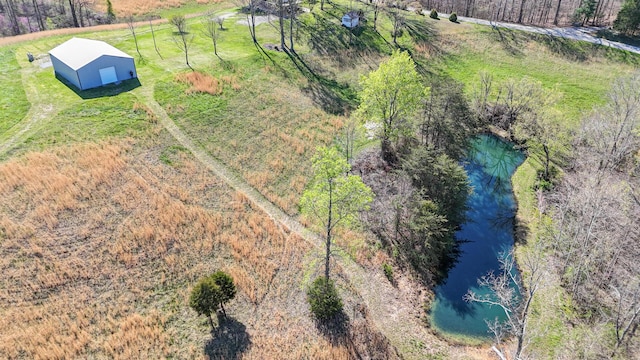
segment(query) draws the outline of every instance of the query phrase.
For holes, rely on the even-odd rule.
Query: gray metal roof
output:
[[[134,59],[122,51],[102,41],[79,38],[75,38],[75,37],[49,51],[49,54],[52,55],[70,67],[74,70],[78,70],[89,63],[98,58],[105,55],[117,57],[129,58]]]

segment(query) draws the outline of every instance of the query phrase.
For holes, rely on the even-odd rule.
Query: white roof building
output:
[[[81,90],[97,87],[130,79],[137,78],[137,74],[133,57],[114,47],[102,41],[79,38],[73,38],[49,51],[55,74],[62,77],[70,82]]]

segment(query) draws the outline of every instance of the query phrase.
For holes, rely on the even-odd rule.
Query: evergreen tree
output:
[[[110,0],[107,0],[107,18],[109,23],[115,22],[116,16],[114,12],[112,4]]]
[[[640,0],[625,0],[621,8],[613,25],[614,29],[618,31],[622,32],[628,35],[634,35],[640,28]]]

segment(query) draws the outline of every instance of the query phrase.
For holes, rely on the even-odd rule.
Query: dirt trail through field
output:
[[[432,335],[428,333],[421,321],[412,311],[408,311],[407,304],[399,299],[397,289],[393,288],[380,271],[375,274],[368,272],[345,255],[335,257],[338,264],[344,269],[350,283],[364,299],[370,315],[378,329],[383,333],[406,359],[424,359],[427,354],[439,351],[446,351],[446,345]],[[155,100],[153,96],[153,86],[144,86],[139,92],[142,96],[144,101],[155,114],[161,123],[181,145],[188,149],[198,160],[237,191],[242,193],[254,204],[262,210],[278,223],[300,236],[320,250],[324,249],[323,241],[320,237],[306,229],[303,225],[268,200],[254,188],[220,162],[206,152],[183,133],[165,111]]]
[[[55,108],[51,100],[44,97],[42,92],[37,90],[37,83],[31,79],[32,72],[37,70],[24,67],[21,71],[21,76],[24,90],[27,98],[31,104],[30,109],[22,120],[14,125],[8,132],[14,131],[14,129],[19,129],[7,140],[0,144],[0,154],[10,151],[11,147],[26,133],[31,129],[34,124],[52,117],[55,113]]]

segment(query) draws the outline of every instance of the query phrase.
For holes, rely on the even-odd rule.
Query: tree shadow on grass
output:
[[[123,81],[118,83],[110,84],[95,88],[85,90],[81,90],[66,79],[57,74],[56,73],[56,78],[81,98],[86,100],[95,98],[115,96],[121,93],[130,91],[142,85],[141,84],[138,78]]]
[[[224,317],[222,314],[218,313],[218,326],[212,333],[212,338],[206,344],[204,350],[205,354],[211,359],[237,359],[241,358],[243,353],[250,347],[251,343],[250,335],[246,331],[246,326],[231,316]]]
[[[315,324],[317,329],[326,339],[330,341],[333,346],[337,346],[345,344],[349,336],[349,319],[343,310],[342,310],[330,318],[323,320],[316,319]]]
[[[327,112],[336,115],[342,115],[355,106],[357,99],[357,93],[347,84],[342,84],[321,74],[319,70],[313,68],[306,62],[295,52],[286,51],[295,66],[308,80],[308,85],[301,90],[311,96],[314,102]]]
[[[349,358],[354,359],[377,359],[400,358],[396,350],[385,336],[376,329],[370,322],[367,308],[364,305],[356,304],[353,309],[353,313],[349,312],[352,316],[351,318],[342,310],[332,318],[322,322],[316,320],[316,326],[321,335],[327,339],[333,347],[344,347],[349,353]]]
[[[427,42],[432,43],[437,35],[436,31],[433,26],[429,24],[421,19],[414,19],[408,18],[404,20],[405,28],[407,32],[415,42]]]
[[[490,34],[492,40],[499,42],[502,46],[505,51],[512,56],[517,57],[521,57],[525,54],[521,51],[523,44],[522,40],[515,31],[498,27],[492,27]]]

